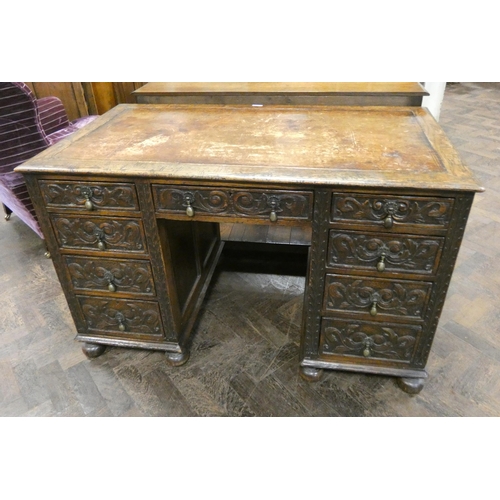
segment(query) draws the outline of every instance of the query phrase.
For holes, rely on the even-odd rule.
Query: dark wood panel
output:
[[[353,269],[378,273],[381,277],[393,273],[406,273],[431,275],[436,273],[444,243],[444,237],[431,237],[396,234],[371,233],[366,234],[359,232],[340,230],[330,230],[327,266],[333,268],[348,270]]]
[[[393,363],[402,362],[407,363],[411,361],[413,355],[422,330],[422,326],[369,322],[340,319],[333,319],[325,318],[322,322],[320,345],[320,355],[326,355],[331,359],[336,358],[340,362],[347,362],[344,357],[352,357],[356,363],[356,357],[362,364],[374,360],[387,360]]]
[[[421,106],[422,97],[428,94],[418,82],[309,82],[305,83],[291,82],[190,82],[151,82],[134,91],[137,102],[154,104],[165,103],[204,104],[257,104],[314,105],[366,105]]]
[[[155,296],[154,283],[150,264],[146,261],[125,260],[81,257],[73,256],[64,256],[75,292],[104,292],[111,295],[129,294],[136,295]]]
[[[325,286],[324,311],[329,312],[345,313],[364,316],[369,320],[371,315],[374,319],[386,320],[390,319],[394,320],[423,319],[429,301],[432,283],[404,280],[399,280],[376,278],[366,278],[327,274]]]
[[[28,84],[37,98],[52,96],[58,97],[62,101],[70,121],[74,120],[77,118],[90,115],[89,108],[86,101],[84,91],[80,82],[31,82]]]

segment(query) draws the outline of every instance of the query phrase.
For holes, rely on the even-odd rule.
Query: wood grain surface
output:
[[[423,96],[428,94],[420,83],[412,82],[304,82],[300,83],[292,82],[150,82],[132,92],[136,95],[179,95],[234,94],[238,95],[261,94],[291,95],[295,94],[306,95],[375,95],[379,94],[400,95],[409,95]]]
[[[422,108],[400,107],[295,107],[265,106],[261,108],[237,106],[139,105],[122,104],[116,107],[85,128],[16,168],[20,172],[48,172],[53,173],[160,177],[169,180],[199,180],[217,182],[227,181],[302,184],[344,185],[390,187],[407,187],[482,191],[481,187],[463,164],[450,142],[429,113]]]

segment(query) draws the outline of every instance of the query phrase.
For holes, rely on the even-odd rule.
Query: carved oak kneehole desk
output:
[[[223,246],[218,226],[221,222],[312,227],[305,288],[300,353],[300,372],[305,379],[317,380],[324,368],[395,376],[406,392],[419,393],[427,376],[425,367],[475,192],[481,190],[434,119],[421,107],[386,107],[147,105],[119,105],[85,128],[16,168],[24,174],[60,281],[85,353],[90,357],[101,355],[107,345],[163,350],[172,366],[187,362],[190,333]]]

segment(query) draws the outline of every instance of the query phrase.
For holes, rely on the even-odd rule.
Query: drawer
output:
[[[109,335],[133,339],[135,338],[147,340],[149,338],[157,340],[164,336],[159,309],[157,302],[136,301],[121,299],[109,299],[93,297],[77,296],[87,327],[87,333],[95,335]]]
[[[93,217],[82,217],[74,216],[52,215],[51,220],[59,245],[64,249],[80,249],[101,251],[106,252],[145,253],[146,249],[144,232],[141,220],[136,219]]]
[[[422,327],[418,325],[407,325],[338,319],[324,318],[322,321],[320,343],[320,354],[328,356],[362,358],[363,362],[373,359],[389,360],[395,362],[403,362],[407,363],[411,361],[422,332]]]
[[[156,211],[191,216],[217,216],[259,220],[269,220],[273,222],[281,219],[310,221],[312,217],[313,201],[313,193],[305,191],[251,190],[209,188],[177,187],[158,185],[153,185],[153,192]]]
[[[365,233],[331,229],[329,235],[329,240],[327,260],[327,267],[347,270],[352,268],[377,272],[381,275],[391,272],[400,273],[410,273],[428,275],[436,274],[444,244],[444,238],[436,236],[418,236],[402,234]]]
[[[84,292],[88,291],[103,292],[107,294],[125,293],[135,295],[154,296],[155,292],[151,267],[149,261],[112,259],[65,256],[66,265],[69,272],[73,288],[76,292]]]
[[[139,205],[135,185],[131,183],[108,183],[53,181],[40,180],[39,184],[43,198],[48,209],[79,209],[88,211],[101,209],[127,211],[139,211]]]
[[[350,193],[335,193],[333,195],[331,210],[331,221],[336,222],[354,224],[360,223],[370,230],[378,228],[385,230],[403,228],[410,229],[420,227],[427,227],[435,229],[447,229],[450,223],[453,207],[454,199],[450,198],[407,196],[397,196]]]
[[[325,314],[341,312],[363,316],[367,318],[380,319],[401,318],[413,320],[419,320],[423,319],[432,288],[432,283],[422,281],[370,278],[362,278],[342,275],[326,274],[324,302],[323,306]]]

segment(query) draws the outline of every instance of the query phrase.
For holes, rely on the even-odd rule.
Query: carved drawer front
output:
[[[146,339],[146,337],[159,339],[163,336],[163,332],[160,314],[157,302],[137,301],[118,299],[109,299],[79,296],[78,298],[87,326],[87,333],[98,335],[109,335],[132,338],[136,337]]]
[[[330,230],[327,263],[327,267],[346,269],[353,268],[379,272],[381,277],[389,272],[426,274],[430,275],[436,273],[444,243],[444,237],[430,237],[399,234],[363,233],[351,231],[335,230]]]
[[[139,205],[135,185],[130,183],[107,183],[55,181],[41,180],[39,184],[45,204],[49,208],[81,209],[86,211],[90,211],[102,209],[126,211],[135,211],[139,210]]]
[[[145,253],[146,248],[144,232],[142,225],[142,221],[135,219],[87,217],[80,217],[53,215],[51,218],[54,231],[61,248],[68,249],[82,249],[108,252]]]
[[[362,223],[372,223],[368,227],[372,224],[385,230],[389,230],[401,226],[405,226],[409,228],[417,226],[429,226],[436,229],[446,229],[450,222],[453,206],[453,198],[437,198],[409,196],[394,196],[348,193],[333,193],[331,216],[332,222]]]
[[[340,312],[360,314],[368,319],[373,318],[390,318],[423,319],[430,295],[432,284],[427,282],[403,280],[371,278],[364,278],[327,274],[325,286],[324,308],[325,312]]]
[[[74,290],[78,292],[93,291],[103,292],[111,295],[117,293],[127,293],[137,295],[154,296],[155,292],[151,268],[148,261],[132,260],[115,260],[96,258],[90,259],[85,257],[65,256],[66,264],[70,275]]]
[[[156,211],[161,212],[184,214],[188,217],[192,217],[196,215],[211,215],[269,220],[273,222],[280,219],[312,220],[313,192],[262,190],[252,190],[182,187],[174,187],[158,185],[154,185],[153,189]]]
[[[322,355],[363,358],[363,360],[378,359],[407,363],[411,361],[423,327],[416,325],[402,325],[386,323],[357,321],[325,318],[322,322],[320,344],[320,351]]]

